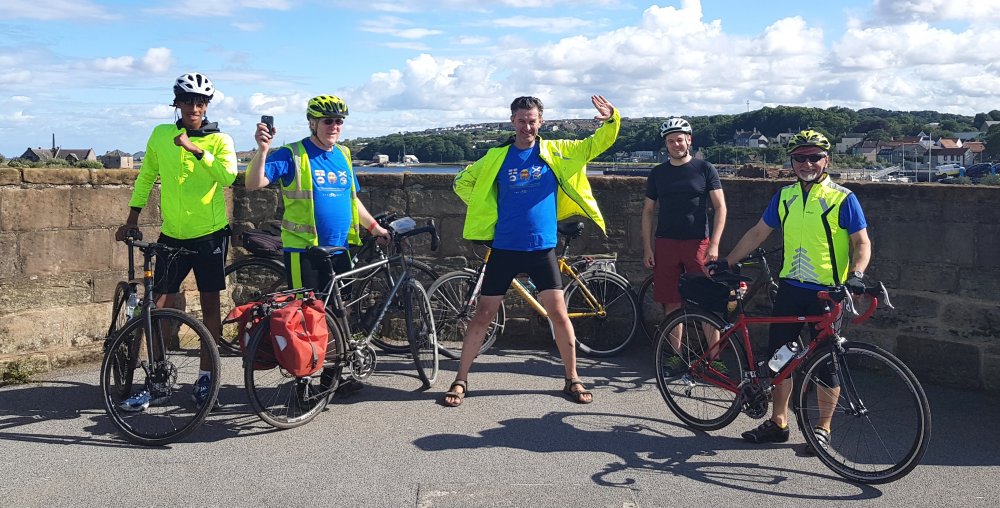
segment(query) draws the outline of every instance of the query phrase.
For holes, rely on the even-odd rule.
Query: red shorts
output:
[[[702,273],[706,258],[706,254],[709,243],[709,239],[691,240],[678,240],[662,238],[656,238],[654,249],[654,278],[653,297],[655,301],[665,304],[680,304],[682,300],[678,290],[679,277],[683,273],[689,272]]]

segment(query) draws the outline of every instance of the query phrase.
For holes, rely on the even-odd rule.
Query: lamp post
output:
[[[934,142],[933,139],[933,128],[939,126],[939,122],[932,122],[925,125],[929,128],[929,141],[927,154],[928,158],[928,183],[932,182],[933,161],[932,154],[932,150]]]

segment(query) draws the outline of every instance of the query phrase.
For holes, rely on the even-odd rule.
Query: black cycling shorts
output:
[[[537,251],[515,251],[499,249],[492,249],[485,268],[484,280],[480,294],[484,296],[504,296],[514,277],[522,273],[529,276],[537,291],[541,291],[549,289],[562,289],[562,281],[554,248]]]
[[[329,266],[326,260],[316,260],[303,252],[291,252],[285,251],[284,256],[286,271],[286,278],[290,288],[308,288],[317,292],[324,292],[332,279]],[[351,258],[347,252],[333,256],[333,266],[335,274],[344,273],[352,268]]]
[[[175,239],[161,233],[157,242],[176,247],[182,247],[196,252],[196,254],[167,256],[158,254],[154,271],[154,292],[160,294],[171,294],[180,292],[181,283],[193,269],[199,292],[217,292],[225,289],[225,269],[231,232],[230,227],[226,227],[208,235],[191,239]]]
[[[811,316],[823,314],[826,310],[827,302],[817,298],[818,290],[805,288],[793,285],[781,279],[774,304],[772,316]],[[776,351],[788,342],[797,341],[804,323],[771,323],[769,329],[769,338],[766,359],[770,359]],[[819,373],[820,379],[830,387],[839,387],[839,380],[834,376],[831,363],[828,370]],[[820,331],[815,328],[816,323],[809,323],[809,329],[811,340],[815,340]]]

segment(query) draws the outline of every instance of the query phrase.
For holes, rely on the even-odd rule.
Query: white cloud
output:
[[[550,33],[557,33],[572,32],[587,28],[593,25],[592,21],[576,18],[568,17],[542,18],[526,16],[517,16],[505,18],[493,19],[489,21],[490,26],[499,27],[532,30]]]
[[[145,55],[140,59],[130,56],[109,57],[96,59],[91,62],[91,67],[101,72],[114,73],[126,73],[147,72],[157,74],[161,74],[167,71],[175,63],[170,48],[149,48]]]
[[[179,16],[189,16],[196,12],[199,17],[224,17],[233,16],[242,10],[247,9],[276,10],[283,11],[288,10],[293,6],[289,0],[182,0],[164,2],[161,7],[149,8],[148,12],[155,14],[165,14]]]
[[[20,124],[27,123],[35,119],[35,116],[27,115],[24,114],[23,111],[15,111],[8,114],[0,114],[0,121],[10,123],[16,123]]]
[[[258,31],[262,29],[264,25],[258,22],[233,22],[232,25],[236,28],[241,31],[248,32]]]
[[[994,23],[1000,21],[1000,1],[996,0],[874,0],[873,11],[879,24],[907,24],[913,22],[923,22],[932,23],[944,21],[963,21],[977,23]]]
[[[87,19],[92,20],[96,19],[101,20],[115,19],[119,17],[108,12],[105,7],[88,0],[5,0],[3,6],[0,10],[0,19],[31,19],[48,21],[53,20],[70,19],[74,20]]]
[[[30,82],[32,78],[32,72],[28,70],[18,70],[16,71],[9,71],[0,73],[0,84],[21,84]]]
[[[10,101],[12,102],[26,104],[30,104],[33,102],[32,101],[31,97],[18,95],[16,95],[11,97]]]

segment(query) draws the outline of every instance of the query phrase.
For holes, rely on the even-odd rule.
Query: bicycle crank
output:
[[[742,412],[755,419],[763,418],[767,413],[769,405],[767,394],[759,383],[745,383],[740,390],[741,408]]]
[[[350,364],[351,375],[355,379],[360,381],[367,378],[374,372],[377,361],[377,357],[375,349],[368,343],[353,352]]]

